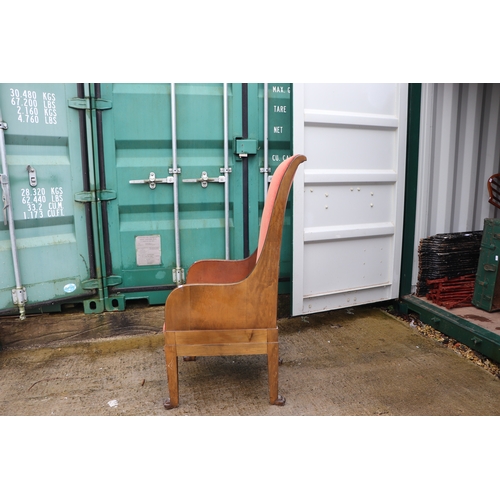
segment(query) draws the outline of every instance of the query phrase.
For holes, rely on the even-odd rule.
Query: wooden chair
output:
[[[270,404],[285,405],[285,399],[278,394],[278,350],[277,305],[280,252],[284,218],[287,200],[296,170],[306,157],[302,155],[296,155],[282,162],[272,177],[263,211],[257,248],[251,256],[242,260],[205,260],[194,263],[188,271],[186,283],[173,290],[166,300],[164,325],[166,365],[170,398],[163,403],[167,410],[179,405],[178,356],[215,356],[268,354],[268,377]]]
[[[488,180],[487,186],[489,195],[489,200],[488,198],[489,203],[493,205],[497,208],[500,208],[500,174],[493,174]]]

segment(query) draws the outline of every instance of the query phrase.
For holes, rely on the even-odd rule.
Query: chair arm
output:
[[[256,257],[255,253],[248,258],[241,260],[201,260],[196,262],[189,268],[186,280],[186,284],[196,284],[209,283],[218,284],[235,283],[241,281],[247,277],[255,266]]]
[[[249,328],[271,328],[276,326],[277,291],[271,287],[261,288],[253,286],[251,278],[236,283],[224,284],[190,284],[182,285],[172,291],[167,298],[165,309],[165,318],[166,330],[203,330]]]

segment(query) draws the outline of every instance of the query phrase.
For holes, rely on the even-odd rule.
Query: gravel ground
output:
[[[430,326],[420,321],[417,315],[413,314],[403,314],[396,311],[393,306],[389,306],[382,309],[393,316],[405,322],[417,332],[424,337],[434,340],[438,344],[451,350],[497,377],[500,378],[500,364],[494,361],[489,359],[485,356],[452,338],[442,333]]]

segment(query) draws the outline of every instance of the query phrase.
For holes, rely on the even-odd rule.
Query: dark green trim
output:
[[[399,296],[402,297],[411,293],[412,274],[414,250],[415,227],[417,196],[419,145],[420,118],[421,104],[421,89],[422,85],[419,83],[409,84],[408,95],[407,139],[404,213],[400,285],[400,291]]]
[[[422,322],[478,352],[496,362],[500,362],[500,336],[490,331],[436,306],[411,295],[402,297],[402,302],[412,311],[416,312]]]

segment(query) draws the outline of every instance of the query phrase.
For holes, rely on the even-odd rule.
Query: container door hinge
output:
[[[111,287],[120,285],[122,283],[122,279],[121,276],[113,275],[104,278],[104,283],[105,287]]]
[[[100,288],[100,280],[96,279],[90,279],[88,280],[82,281],[81,284],[82,289],[87,290],[91,290]]]
[[[257,140],[253,139],[248,139],[234,138],[234,152],[240,159],[248,157],[248,155],[253,155],[257,154]]]
[[[110,201],[116,199],[117,195],[116,196],[116,191],[110,190],[102,190],[97,193],[91,191],[87,191],[79,192],[75,193],[74,198],[76,202],[86,203],[98,201]]]
[[[89,279],[81,282],[82,289],[87,290],[99,289],[101,286],[101,279]],[[116,286],[122,283],[122,278],[119,276],[112,275],[107,277],[103,278],[104,283],[104,287],[109,287]]]
[[[88,110],[92,109],[101,110],[107,110],[112,109],[112,101],[99,98],[91,98],[87,97],[83,98],[78,98],[74,98],[68,99],[68,105],[70,108]]]

